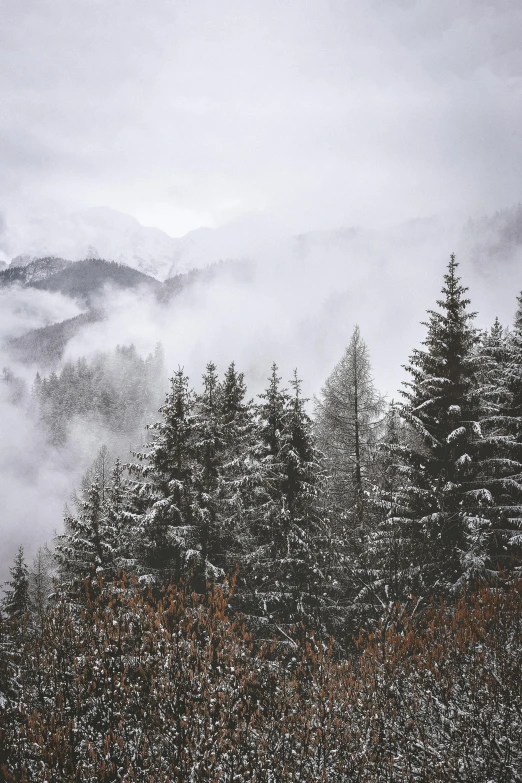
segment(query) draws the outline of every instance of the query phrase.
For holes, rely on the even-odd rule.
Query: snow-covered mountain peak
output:
[[[56,256],[74,261],[90,258],[113,260],[161,280],[192,269],[206,267],[218,261],[246,259],[264,252],[269,244],[284,237],[284,232],[269,219],[254,214],[218,228],[200,227],[179,238],[172,237],[159,228],[143,226],[136,218],[108,207],[95,207],[76,212],[56,214],[50,217],[25,218],[21,221],[7,224],[2,239],[3,254],[15,266],[23,266],[40,257]]]
[[[173,267],[179,254],[179,240],[171,237],[160,229],[142,226],[135,218],[107,207],[97,207],[76,212],[56,215],[49,217],[28,219],[12,228],[8,226],[3,244],[8,248],[13,265],[19,266],[24,265],[39,257],[48,256],[57,256],[76,261],[87,258],[100,258],[117,261],[161,280],[165,279]]]

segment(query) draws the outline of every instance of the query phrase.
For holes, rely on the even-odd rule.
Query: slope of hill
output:
[[[201,269],[193,269],[184,273],[179,273],[165,280],[158,294],[158,298],[160,302],[167,302],[174,298],[186,290],[197,285],[207,285],[212,283],[225,275],[233,276],[236,281],[246,282],[252,280],[252,266],[244,261],[219,261]]]
[[[106,207],[99,207],[73,213],[56,215],[50,218],[28,218],[22,223],[8,224],[4,243],[12,259],[11,266],[25,266],[37,257],[55,255],[65,257],[74,262],[87,258],[105,258],[128,266],[160,280],[165,279],[172,268],[176,266],[180,251],[180,240],[173,238],[159,228],[142,226],[134,217]]]
[[[141,286],[145,286],[153,290],[160,290],[161,284],[157,280],[136,270],[124,265],[114,262],[91,258],[76,262],[67,266],[46,278],[29,283],[32,287],[49,291],[58,291],[67,296],[85,301],[90,302],[94,296],[102,291],[105,286],[109,284],[122,289],[133,289]]]
[[[240,280],[247,280],[251,268],[239,262],[213,264],[209,268],[178,275],[162,283],[127,267],[111,262],[91,259],[71,264],[54,275],[26,286],[61,293],[82,301],[88,307],[88,311],[72,318],[30,331],[19,337],[8,340],[5,346],[13,359],[25,363],[36,364],[43,369],[55,366],[61,358],[68,342],[79,333],[84,326],[103,320],[105,316],[95,296],[108,282],[120,288],[135,288],[145,284],[157,300],[159,306],[167,306],[186,290],[198,285],[209,285],[223,275],[230,274]]]
[[[64,270],[71,265],[70,261],[61,258],[53,257],[45,257],[32,260],[26,264],[19,266],[11,265],[7,268],[0,271],[0,287],[4,287],[16,283],[23,285],[33,285],[48,278],[53,275]]]
[[[522,257],[522,204],[518,204],[510,208],[502,210],[491,216],[470,220],[462,233],[464,240],[468,243],[470,250],[470,256],[477,270],[483,274],[497,274],[500,263],[506,271],[510,268],[518,268]]]
[[[71,339],[86,325],[103,319],[103,314],[98,310],[90,310],[73,318],[31,331],[20,337],[9,340],[6,346],[11,356],[18,361],[31,364],[35,363],[41,368],[51,367],[59,361],[69,340]]]
[[[55,255],[77,261],[87,258],[103,258],[113,260],[159,279],[164,279],[174,263],[177,249],[177,241],[158,228],[143,226],[133,217],[109,208],[100,207],[67,214],[61,214],[45,218],[27,218],[21,223],[7,224],[4,241],[7,254],[13,259],[11,265],[21,266],[38,257]]]
[[[4,255],[11,260],[11,266],[24,266],[36,258],[46,256],[58,256],[76,261],[86,258],[103,258],[121,263],[161,280],[192,269],[205,267],[220,260],[249,258],[254,253],[262,252],[267,240],[282,239],[284,232],[270,219],[258,215],[248,216],[218,228],[201,227],[176,238],[158,228],[142,226],[133,216],[105,207],[97,207],[73,213],[57,215],[51,218],[26,217],[7,221],[3,239]]]
[[[158,292],[163,284],[153,278],[127,266],[114,262],[91,258],[74,263],[60,258],[49,257],[34,260],[25,266],[17,267],[12,266],[0,272],[0,287],[5,287],[13,284],[61,293],[72,298],[79,299],[88,304],[96,294],[100,293],[107,284],[122,289],[134,289],[142,285]]]

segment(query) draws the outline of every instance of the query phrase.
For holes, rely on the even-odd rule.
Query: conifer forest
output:
[[[111,442],[102,447],[66,511],[61,532],[28,566],[21,546],[11,567],[2,602],[0,649],[0,767],[3,780],[19,783],[58,781],[520,781],[522,769],[522,297],[513,324],[479,330],[454,255],[445,270],[440,297],[426,315],[423,344],[410,354],[401,399],[388,402],[374,386],[370,353],[358,326],[315,400],[305,400],[298,371],[285,383],[273,363],[263,393],[251,398],[241,369],[233,361],[222,375],[210,360],[196,386],[178,367],[154,418],[154,380],[163,377],[161,349],[144,361],[131,348],[100,357],[92,367],[81,361],[35,380],[29,397],[51,439],[60,440],[78,405],[111,419],[115,443],[127,417],[132,434],[147,415],[146,444],[124,460],[111,457]]]
[[[0,783],[522,783],[522,143],[522,0],[0,0]]]

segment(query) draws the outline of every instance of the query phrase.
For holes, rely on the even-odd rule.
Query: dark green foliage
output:
[[[392,401],[385,417],[383,436],[378,447],[374,469],[375,485],[369,501],[373,507],[372,519],[373,523],[367,538],[367,572],[362,574],[360,589],[366,601],[371,622],[395,601],[406,601],[412,594],[419,595],[424,587],[423,566],[429,558],[424,548],[424,540],[419,536],[418,523],[411,513],[411,481],[412,471],[408,463],[411,453],[423,453],[423,444],[416,431],[401,418],[401,407]]]
[[[251,408],[244,400],[245,389],[242,377],[231,365],[222,384],[219,380],[214,366],[211,362],[203,378],[202,391],[197,394],[189,388],[189,380],[180,369],[171,380],[171,389],[161,410],[163,419],[150,427],[153,439],[144,452],[137,454],[141,462],[130,468],[136,478],[133,491],[134,515],[138,545],[138,559],[142,558],[142,568],[149,569],[161,580],[182,577],[189,580],[200,593],[206,589],[206,581],[220,579],[233,571],[243,555],[242,538],[245,532],[245,479],[248,450],[252,448],[253,426]]]
[[[478,446],[481,440],[480,417],[476,388],[477,357],[475,350],[479,337],[472,325],[474,315],[467,310],[469,301],[457,275],[457,263],[452,255],[444,281],[443,298],[437,301],[441,311],[428,311],[427,336],[421,349],[415,349],[406,368],[413,379],[406,384],[405,401],[400,413],[421,439],[419,445],[402,448],[403,471],[408,481],[400,503],[407,507],[417,541],[417,560],[422,570],[422,578],[429,591],[451,588],[483,571],[486,557],[487,513],[491,498],[489,492],[477,479],[480,469]]]
[[[258,408],[258,443],[254,455],[257,474],[249,516],[249,526],[252,548],[242,568],[244,581],[251,587],[245,598],[245,612],[269,622],[271,629],[301,621],[308,622],[311,617],[320,622],[323,603],[324,555],[323,547],[327,534],[320,501],[323,474],[313,440],[311,421],[305,409],[306,400],[302,398],[299,379],[294,375],[291,393],[281,388],[277,368],[274,363],[267,390],[260,397]]]
[[[209,362],[199,394],[190,390],[188,379],[180,369],[171,382],[171,390],[161,410],[163,419],[150,428],[154,438],[129,470],[134,475],[131,512],[134,527],[136,559],[139,571],[156,581],[184,578],[200,593],[205,591],[207,582],[221,581],[240,567],[235,602],[251,615],[287,624],[307,618],[308,611],[319,612],[325,530],[319,507],[322,472],[312,438],[311,427],[297,377],[292,381],[293,395],[280,388],[275,365],[268,389],[255,412],[251,403],[245,401],[245,382],[232,363],[221,382],[218,378],[215,365]]]
[[[144,451],[134,454],[140,461],[128,467],[135,478],[132,494],[137,557],[143,569],[163,578],[179,579],[191,566],[190,552],[196,552],[198,506],[196,502],[193,471],[195,455],[194,435],[194,395],[188,386],[188,379],[180,368],[171,380],[171,388],[160,411],[163,419],[148,427],[154,436]]]
[[[257,479],[257,472],[253,456],[257,441],[257,425],[253,402],[245,398],[247,392],[243,374],[237,372],[235,364],[231,363],[227,370],[221,387],[220,402],[220,420],[222,451],[221,456],[219,498],[219,509],[223,527],[222,534],[224,543],[225,555],[221,562],[221,567],[228,573],[233,573],[248,555],[253,545],[253,532],[249,526],[249,510],[252,506],[254,489]]]
[[[7,616],[12,623],[20,622],[29,610],[29,588],[28,569],[24,557],[23,547],[19,547],[13,565],[10,569],[11,578],[7,583],[2,605],[2,610]]]
[[[0,603],[0,702],[5,699],[9,701],[16,700],[20,693],[21,681],[28,662],[24,660],[23,648],[28,636],[28,631],[30,615],[29,575],[27,566],[24,557],[24,548],[20,546],[10,570],[10,579],[4,586],[4,594]]]
[[[497,319],[490,331],[484,334],[478,347],[477,397],[480,405],[482,439],[479,445],[480,468],[479,479],[492,496],[488,514],[487,565],[491,574],[522,564],[520,558],[521,550],[516,538],[522,528],[522,439],[519,435],[521,410],[516,409],[516,397],[518,361],[522,361],[522,354],[517,357],[516,345],[517,339],[516,330],[513,335],[506,334]]]
[[[108,451],[102,446],[90,470],[83,477],[81,491],[74,499],[74,512],[67,510],[64,522],[64,531],[55,541],[54,559],[58,567],[60,582],[75,592],[86,578],[96,582],[100,575],[112,578],[122,569],[132,568],[134,564],[130,555],[133,544],[133,533],[131,525],[129,490],[122,466],[118,459],[112,464]]]

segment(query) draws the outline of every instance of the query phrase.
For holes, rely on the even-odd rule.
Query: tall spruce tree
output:
[[[150,428],[155,435],[146,450],[138,455],[141,464],[129,468],[135,473],[133,523],[137,542],[136,557],[142,571],[149,571],[153,577],[162,580],[184,578],[199,592],[204,592],[208,581],[220,580],[233,571],[243,556],[246,531],[245,508],[247,504],[250,464],[248,456],[252,451],[255,435],[252,406],[244,401],[245,391],[243,376],[230,365],[223,382],[219,381],[215,364],[210,361],[203,376],[201,392],[196,393],[188,388],[188,379],[180,369],[172,380],[172,388],[162,409],[163,420]]]
[[[502,399],[508,401],[503,424],[503,431],[509,433],[511,454],[507,454],[513,461],[505,466],[505,473],[511,473],[509,484],[505,487],[503,520],[500,526],[501,532],[495,534],[496,549],[495,553],[504,567],[522,570],[522,470],[516,463],[522,463],[522,453],[520,449],[522,442],[522,294],[520,294],[512,331],[506,337],[507,357],[502,356],[504,371],[501,383]]]
[[[96,578],[96,574],[104,568],[108,558],[103,526],[103,500],[104,488],[100,476],[96,473],[88,487],[83,489],[80,497],[75,500],[76,509],[72,512],[67,508],[64,520],[64,532],[56,538],[55,556],[61,582],[72,587],[77,586],[87,577]]]
[[[194,428],[195,457],[194,464],[194,484],[197,492],[196,523],[199,529],[198,542],[199,555],[197,565],[197,588],[203,593],[207,580],[223,577],[227,559],[228,533],[225,522],[220,512],[220,496],[222,480],[222,468],[225,443],[224,423],[222,413],[222,388],[218,378],[216,365],[209,361],[202,379],[202,390],[196,397],[195,407]]]
[[[120,569],[126,571],[134,570],[135,564],[133,557],[133,539],[132,518],[130,512],[130,490],[128,478],[125,473],[125,469],[118,457],[113,465],[105,487],[103,509],[103,528],[105,540],[106,562],[105,567],[106,573],[110,576],[115,576]]]
[[[324,544],[327,537],[327,528],[321,513],[320,495],[322,474],[319,456],[313,441],[312,424],[305,407],[307,401],[301,397],[301,384],[296,374],[291,384],[292,394],[280,387],[280,378],[274,363],[267,390],[260,397],[258,408],[259,426],[259,443],[256,450],[258,477],[253,496],[254,502],[250,512],[253,548],[245,566],[245,582],[250,585],[250,594],[246,596],[246,611],[268,624],[272,633],[296,622],[320,623],[324,601]]]
[[[17,700],[20,688],[20,682],[23,677],[23,672],[27,667],[28,663],[24,658],[24,649],[30,630],[29,572],[25,561],[23,547],[20,546],[10,569],[10,578],[4,586],[4,594],[0,604],[0,690],[8,700]]]
[[[515,317],[514,326],[509,344],[510,350],[508,369],[508,386],[512,395],[512,402],[510,412],[511,417],[516,423],[515,431],[517,443],[522,443],[522,292],[518,298],[518,305]],[[522,528],[521,511],[522,501],[518,495],[519,502],[513,507],[513,520],[507,545],[514,559],[514,563],[518,571],[522,571]],[[516,483],[522,483],[522,477],[519,473]]]
[[[67,508],[64,521],[64,532],[56,538],[54,557],[62,584],[75,588],[86,578],[97,580],[100,573],[105,578],[114,578],[120,568],[126,568],[133,563],[128,560],[131,535],[129,527],[130,521],[127,505],[128,489],[123,474],[123,469],[118,459],[112,466],[107,447],[101,447],[93,464],[82,478],[80,493],[73,496],[74,510]]]
[[[522,438],[518,437],[522,411],[516,409],[515,396],[517,372],[516,351],[517,335],[507,335],[497,319],[490,331],[483,334],[478,347],[477,395],[480,410],[482,438],[478,448],[480,460],[479,479],[491,494],[491,504],[487,515],[489,520],[486,565],[488,573],[495,574],[500,570],[507,571],[522,564],[520,547],[515,544],[522,528]]]
[[[253,502],[253,490],[256,483],[256,472],[255,461],[253,457],[257,440],[257,430],[254,407],[252,401],[246,399],[247,390],[243,374],[238,372],[233,361],[227,369],[221,388],[220,403],[222,449],[220,470],[219,509],[222,527],[222,536],[226,538],[226,552],[222,567],[230,574],[240,567],[253,545],[252,533],[248,525],[248,512]]]
[[[481,436],[476,388],[477,355],[475,349],[479,337],[472,323],[475,314],[468,311],[469,300],[457,274],[457,262],[452,254],[444,279],[443,298],[437,301],[440,311],[428,310],[427,333],[422,349],[415,349],[406,368],[412,378],[406,385],[401,415],[420,437],[420,444],[401,448],[402,472],[407,478],[406,486],[399,490],[412,525],[415,555],[425,589],[434,592],[453,589],[482,572],[487,558],[488,510],[491,504],[491,494],[477,479],[480,469],[480,456],[478,452]]]
[[[29,575],[28,568],[25,561],[23,547],[20,546],[15,557],[13,564],[10,568],[10,579],[6,584],[2,605],[3,612],[15,623],[20,621],[30,611],[29,590]]]
[[[375,483],[371,498],[373,507],[374,525],[368,536],[367,570],[361,574],[361,593],[369,604],[368,619],[372,620],[393,602],[406,600],[410,594],[418,589],[418,553],[415,549],[412,521],[408,514],[408,498],[404,491],[404,477],[409,475],[401,463],[403,454],[409,454],[412,447],[419,444],[414,433],[401,417],[399,405],[393,400],[385,416],[383,435],[377,451],[375,471]]]
[[[134,453],[140,462],[127,466],[132,477],[130,511],[133,533],[133,552],[138,572],[154,581],[175,580],[187,575],[193,567],[193,557],[197,555],[199,506],[194,479],[195,445],[194,440],[194,392],[189,387],[188,378],[180,368],[171,379],[171,388],[160,411],[162,420],[149,426],[153,436],[144,451]]]

